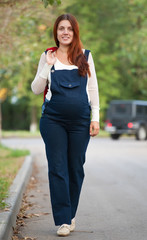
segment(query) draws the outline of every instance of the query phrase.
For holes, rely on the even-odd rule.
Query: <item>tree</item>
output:
[[[33,94],[32,94],[30,86],[35,74],[40,55],[48,46],[48,41],[50,33],[51,23],[53,16],[48,20],[49,10],[45,9],[42,5],[38,4],[39,5],[34,7],[32,4],[27,5],[25,10],[22,8],[18,9],[12,8],[11,22],[7,23],[7,28],[12,35],[8,34],[7,39],[10,47],[6,50],[5,42],[2,43],[1,60],[1,85],[8,88],[8,95],[13,97],[14,95],[18,100],[24,97],[28,99],[26,105],[27,103],[28,112],[32,114],[31,125],[37,124],[37,117],[35,113],[39,106],[43,100],[43,96],[37,97]],[[44,15],[40,21],[40,16],[44,9]]]
[[[26,103],[26,107],[28,110],[28,114],[31,114],[31,123],[30,127],[31,129],[38,125],[37,123],[37,119],[39,116],[41,111],[40,107],[43,102],[43,95],[39,96],[36,96],[32,93],[30,85],[35,75],[40,56],[43,51],[48,47],[54,44],[53,40],[52,31],[52,24],[56,16],[60,10],[58,10],[58,5],[48,6],[48,9],[45,9],[41,2],[40,3],[33,0],[31,2],[27,0],[23,2],[14,1],[16,5],[8,6],[7,8],[3,7],[3,11],[1,11],[0,16],[4,24],[4,28],[2,25],[1,44],[1,55],[0,78],[0,82],[2,87],[7,87],[8,91],[9,100],[10,102],[13,96],[18,102],[23,98]]]
[[[7,92],[7,88],[1,88],[0,91],[0,142],[1,144],[2,132],[2,115],[1,106],[2,102],[6,99]]]
[[[99,83],[101,112],[101,122],[103,122],[109,101],[113,99],[147,99],[147,71],[146,73],[147,65],[146,57],[147,55],[147,47],[146,43],[147,29],[147,21],[146,17],[147,3],[145,0],[132,0],[128,1],[124,0],[119,1],[115,0],[110,1],[108,0],[93,0],[92,5],[90,0],[85,1],[79,0],[79,1],[68,7],[67,10],[76,16],[81,26],[81,37],[85,47],[87,47],[91,49],[95,64]]]

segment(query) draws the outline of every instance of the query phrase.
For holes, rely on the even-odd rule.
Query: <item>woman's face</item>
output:
[[[74,33],[73,30],[73,29],[69,21],[67,20],[63,20],[59,22],[57,30],[57,38],[59,42],[60,47],[62,45],[68,45],[72,42]]]

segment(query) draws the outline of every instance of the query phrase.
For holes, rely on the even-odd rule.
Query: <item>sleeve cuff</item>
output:
[[[91,121],[95,121],[99,122],[99,109],[92,109],[92,116]]]
[[[41,78],[48,79],[48,75],[51,69],[52,65],[48,65],[46,62],[42,70],[39,75]]]

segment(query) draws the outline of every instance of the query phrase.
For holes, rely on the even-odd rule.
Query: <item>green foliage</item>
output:
[[[2,105],[3,118],[2,125],[3,129],[12,130],[22,129],[26,129],[29,130],[30,122],[31,118],[30,113],[30,99],[26,97],[18,98],[15,96],[11,97],[8,97],[7,99]],[[25,122],[24,120],[25,118]],[[26,107],[27,106],[29,107]],[[39,119],[38,120],[39,122]]]
[[[42,0],[42,1],[44,4],[45,9],[49,4],[51,5],[55,4],[55,3],[59,5],[60,3],[61,5],[61,0]]]
[[[34,106],[37,108],[37,118],[39,119],[41,109],[41,105],[43,101],[43,94],[36,96],[32,93],[30,86],[33,79],[36,73],[37,67],[41,53],[48,47],[55,45],[52,33],[52,29],[55,18],[61,13],[68,12],[76,16],[79,23],[81,38],[85,48],[90,49],[94,59],[99,86],[101,115],[101,124],[103,124],[108,103],[113,99],[147,99],[147,35],[147,17],[146,19],[147,4],[147,0],[120,0],[119,2],[116,0],[92,0],[88,0],[84,1],[80,0],[71,0],[69,6],[62,4],[58,7],[58,1],[45,1],[44,2],[48,8],[44,8],[43,4],[32,2],[25,6],[27,10],[22,9],[18,14],[18,9],[13,9],[12,20],[6,29],[7,34],[11,33],[13,47],[8,51],[7,45],[1,50],[0,83],[2,87],[7,87],[9,90],[9,99],[12,97],[17,97],[19,102],[23,98],[22,105],[24,101],[27,109],[27,115],[30,115]],[[9,14],[4,12],[3,18]],[[53,4],[52,7],[47,4]],[[68,1],[64,0],[64,3]],[[17,102],[16,107],[17,110]]]
[[[67,6],[66,0],[62,4],[61,10],[57,7],[60,1],[54,1],[55,4],[45,9],[41,1],[37,2],[34,0],[26,1],[23,5],[18,3],[17,4],[17,8],[13,8],[13,11],[6,8],[2,9],[1,14],[2,26],[8,26],[3,29],[3,38],[0,39],[6,39],[6,44],[3,40],[1,51],[0,78],[0,87],[6,87],[8,90],[8,99],[2,104],[3,120],[2,124],[4,129],[29,129],[29,125],[33,120],[32,109],[36,108],[37,113],[36,118],[38,124],[41,113],[41,106],[43,102],[43,93],[37,96],[32,93],[31,84],[36,74],[37,68],[41,54],[49,47],[55,46],[52,31],[54,20],[59,13],[64,8],[65,3]]]
[[[140,99],[144,100],[147,99],[147,43],[146,45],[147,37],[147,18],[146,20],[147,2],[144,0],[132,0],[128,1],[124,0],[119,1],[115,0],[110,1],[108,0],[93,0],[92,5],[90,0],[85,1],[79,0],[67,8],[67,11],[75,15],[79,22],[81,33],[81,38],[85,48],[91,49],[95,64],[99,86],[101,114],[101,123],[105,119],[105,115],[108,104],[112,99]]]
[[[14,5],[18,5],[19,3],[19,1],[17,0],[10,1],[8,0],[9,1],[2,0],[4,1],[0,1],[0,7],[4,7],[8,6],[13,7]],[[61,0],[42,0],[42,1],[44,4],[45,9],[48,5],[59,4],[57,5],[61,4]]]

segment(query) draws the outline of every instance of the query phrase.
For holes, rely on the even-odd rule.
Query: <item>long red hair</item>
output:
[[[73,15],[69,14],[64,14],[60,16],[56,19],[54,26],[53,33],[54,33],[54,37],[57,47],[59,47],[59,42],[57,36],[57,29],[60,22],[60,21],[64,20],[68,20],[70,23],[73,29],[74,34],[73,36],[73,40],[71,43],[69,48],[68,49],[68,58],[69,62],[70,62],[78,67],[79,74],[82,76],[86,76],[87,72],[89,76],[91,75],[90,72],[89,65],[84,54],[83,53],[82,49],[82,45],[79,34],[79,27],[78,23],[76,19]]]

